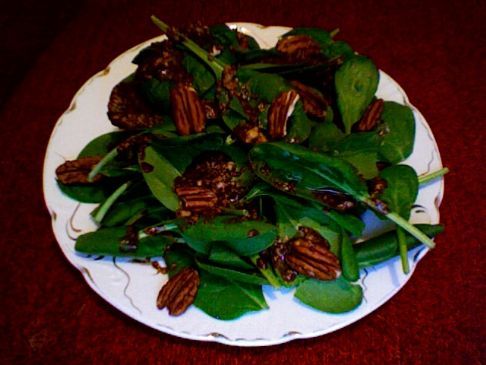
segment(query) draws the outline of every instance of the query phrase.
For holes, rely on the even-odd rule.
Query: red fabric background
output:
[[[170,363],[231,364],[283,363],[366,364],[479,364],[485,357],[484,253],[479,245],[484,236],[484,172],[481,140],[484,130],[484,74],[486,9],[483,2],[385,1],[226,1],[210,2],[179,0],[154,2],[120,1],[77,2],[68,6],[51,1],[17,8],[0,16],[4,48],[1,65],[5,78],[0,119],[2,156],[0,160],[1,243],[0,266],[0,359],[5,363]],[[434,131],[444,162],[452,171],[446,178],[446,189],[441,211],[446,230],[437,240],[437,248],[423,260],[407,286],[384,306],[355,324],[329,335],[267,348],[246,349],[180,339],[151,330],[118,312],[92,292],[77,271],[67,263],[56,243],[50,227],[50,218],[43,203],[41,180],[43,157],[49,136],[56,121],[84,81],[108,64],[115,56],[134,45],[158,34],[148,18],[152,12],[175,26],[199,20],[209,23],[228,21],[247,21],[271,25],[341,27],[340,39],[348,40],[359,52],[370,56],[402,85],[412,101],[423,113]]]

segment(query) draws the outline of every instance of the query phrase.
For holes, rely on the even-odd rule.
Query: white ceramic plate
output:
[[[364,291],[364,300],[358,308],[346,314],[335,315],[319,312],[296,301],[291,290],[274,290],[267,286],[263,290],[270,309],[246,315],[239,319],[231,321],[220,321],[212,318],[193,306],[181,317],[170,317],[165,310],[160,312],[155,306],[157,294],[165,281],[150,265],[134,263],[120,259],[107,259],[97,260],[77,255],[74,250],[75,237],[96,228],[88,215],[95,205],[89,204],[80,204],[63,195],[55,182],[55,168],[67,159],[75,159],[79,151],[94,137],[116,129],[110,123],[106,116],[108,99],[112,88],[135,69],[131,61],[140,50],[161,37],[143,43],[127,51],[118,57],[104,70],[89,79],[77,93],[66,112],[59,119],[52,133],[46,154],[43,177],[45,200],[52,219],[52,227],[57,240],[65,256],[82,274],[90,287],[108,302],[130,317],[160,331],[184,338],[242,346],[263,346],[277,344],[300,338],[316,337],[344,327],[362,318],[382,305],[403,287],[412,274],[407,276],[402,273],[399,259],[395,259],[362,272],[361,281]],[[414,167],[419,174],[434,171],[442,167],[439,151],[431,131],[424,118],[417,109],[410,104],[405,93],[395,81],[381,71],[377,95],[382,98],[409,105],[413,110],[416,121],[416,138],[413,154],[404,162]],[[442,198],[443,184],[441,180],[421,188],[411,219],[413,223],[439,223],[438,207]],[[276,43],[278,36],[290,29],[282,27],[268,27],[247,23],[236,23],[231,25],[256,38],[263,48],[270,47]],[[422,246],[409,253],[412,272],[427,250]],[[375,221],[366,234],[371,234],[385,228]]]

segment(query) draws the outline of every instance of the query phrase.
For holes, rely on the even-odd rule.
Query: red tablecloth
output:
[[[7,363],[141,363],[260,364],[264,363],[377,364],[479,364],[485,357],[484,253],[479,249],[484,233],[484,171],[482,167],[481,138],[484,127],[485,8],[484,2],[384,1],[226,1],[210,2],[179,0],[172,2],[113,1],[79,2],[63,21],[55,19],[42,25],[42,31],[53,29],[36,53],[24,78],[20,75],[10,98],[4,100],[0,119],[2,148],[0,190],[1,213],[0,359]],[[271,25],[340,27],[340,39],[348,40],[359,52],[371,56],[381,69],[392,75],[405,89],[411,100],[423,113],[434,131],[444,162],[452,171],[446,178],[446,189],[441,211],[446,230],[437,240],[437,248],[422,261],[409,283],[387,304],[355,324],[329,335],[267,348],[248,349],[184,340],[154,331],[123,315],[101,299],[86,285],[82,277],[64,258],[51,232],[49,216],[43,202],[41,180],[43,158],[50,133],[59,115],[66,109],[73,95],[86,79],[107,65],[115,56],[134,45],[158,34],[148,18],[152,12],[176,26],[199,20],[209,23],[228,21],[247,21]],[[20,13],[14,17],[12,30],[4,25],[2,39],[29,46],[39,33],[18,32],[37,18],[30,12],[30,18]],[[43,9],[44,15],[56,14],[56,7]]]

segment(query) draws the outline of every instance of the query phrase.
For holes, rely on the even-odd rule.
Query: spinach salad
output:
[[[56,169],[58,187],[68,196],[80,202],[98,204],[91,214],[99,229],[77,237],[74,249],[81,255],[124,257],[152,264],[159,272],[168,275],[154,305],[167,309],[171,315],[179,315],[193,305],[216,319],[231,320],[250,312],[268,309],[261,286],[295,288],[294,298],[307,305],[327,313],[342,313],[355,309],[363,299],[359,270],[399,256],[405,273],[410,272],[407,251],[421,244],[434,248],[433,237],[444,229],[441,225],[413,224],[408,221],[421,184],[446,174],[447,168],[419,178],[412,167],[401,163],[413,152],[416,120],[409,106],[376,98],[380,74],[372,60],[355,52],[349,44],[335,39],[337,31],[328,32],[317,28],[295,28],[282,36],[273,48],[261,49],[255,39],[223,24],[211,26],[193,25],[181,32],[152,16],[152,20],[167,37],[141,50],[133,61],[138,68],[113,88],[108,105],[108,118],[120,130],[99,136],[86,145],[75,160],[65,162]],[[392,221],[396,229],[366,241],[360,239],[365,226],[361,216],[371,210],[379,219]],[[165,263],[164,267],[157,263],[162,257]]]

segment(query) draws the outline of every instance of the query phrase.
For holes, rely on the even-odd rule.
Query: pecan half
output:
[[[272,139],[280,139],[286,136],[287,132],[287,122],[294,109],[295,105],[299,99],[299,95],[295,90],[290,90],[281,93],[272,103],[268,111],[268,132]]]
[[[218,199],[215,193],[209,189],[204,187],[199,187],[179,187],[175,189],[176,193],[181,201],[182,203],[182,208],[196,212],[198,212],[212,209],[216,206]]]
[[[198,272],[192,268],[185,268],[174,276],[163,286],[158,295],[157,300],[157,308],[160,309],[167,307],[170,315],[177,316],[186,311],[189,306],[193,303],[197,292],[200,281]]]
[[[92,169],[101,159],[101,157],[97,156],[95,157],[85,157],[75,160],[67,161],[58,167],[55,172],[58,180],[63,184],[67,185],[80,184],[86,184],[98,182],[104,177],[98,174],[94,178],[92,182],[88,181],[88,176]]]
[[[303,105],[305,113],[306,112],[313,116],[320,118],[325,117],[327,109],[329,103],[326,99],[320,92],[315,89],[304,84],[296,80],[290,82],[295,91],[298,93],[301,98]]]
[[[190,85],[186,83],[177,83],[171,90],[170,97],[172,108],[172,114],[177,130],[180,135],[188,135],[201,132],[205,129],[205,125],[206,117],[203,105],[197,94],[196,90]]]
[[[287,264],[293,269],[299,273],[309,277],[321,280],[335,280],[340,274],[340,264],[338,259],[329,249],[326,245],[323,245],[318,242],[305,237],[301,238],[299,237],[290,241],[290,251],[285,258]]]
[[[304,35],[290,35],[280,39],[276,46],[276,50],[284,54],[293,60],[298,61],[306,61],[313,57],[318,56],[321,50],[319,44],[312,38],[308,36]]]
[[[356,126],[356,130],[360,132],[364,132],[373,130],[377,125],[380,119],[383,109],[384,103],[383,99],[377,99],[371,103],[368,107],[364,114]]]

